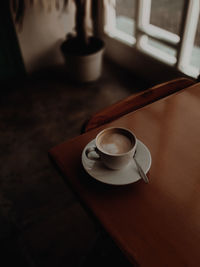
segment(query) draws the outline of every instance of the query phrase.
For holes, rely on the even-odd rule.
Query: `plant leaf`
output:
[[[16,11],[15,20],[18,24],[22,25],[23,20],[25,12],[25,4],[23,0],[19,1],[17,1],[17,7]]]
[[[11,3],[14,13],[16,14],[17,10],[18,2],[18,0],[12,0]]]
[[[63,0],[63,10],[65,10],[69,2],[69,0]]]
[[[57,10],[59,10],[60,6],[60,1],[58,0],[56,0],[55,5]]]

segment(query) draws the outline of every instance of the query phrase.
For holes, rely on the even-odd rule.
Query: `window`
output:
[[[199,18],[200,10],[200,0],[178,0],[174,1],[170,0],[112,0],[108,1],[105,1],[106,5],[105,24],[104,30],[107,35],[114,39],[134,48],[139,51],[152,57],[158,61],[162,62],[167,65],[184,73],[195,78],[199,75],[200,69],[200,22]]]

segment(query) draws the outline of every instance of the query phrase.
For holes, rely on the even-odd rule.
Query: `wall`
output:
[[[44,8],[38,2],[33,6],[27,8],[25,15],[22,29],[17,29],[20,27],[16,27],[17,34],[21,51],[27,73],[31,73],[45,67],[54,65],[63,64],[64,60],[60,51],[60,46],[61,42],[65,39],[66,34],[72,31],[74,26],[74,5],[71,3],[66,12],[62,12],[55,9],[49,10],[48,7]]]
[[[104,39],[106,43],[106,56],[111,59],[114,63],[127,69],[133,72],[142,78],[142,77],[152,83],[159,83],[163,82],[180,77],[186,77],[191,78],[186,75],[175,68],[155,59],[147,54],[138,50],[134,47],[128,45],[118,40],[105,35]]]

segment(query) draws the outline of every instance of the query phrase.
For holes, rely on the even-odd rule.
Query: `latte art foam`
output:
[[[112,154],[120,154],[128,152],[133,146],[132,140],[124,134],[113,132],[110,133],[102,134],[99,139],[99,147],[104,151],[107,153]]]

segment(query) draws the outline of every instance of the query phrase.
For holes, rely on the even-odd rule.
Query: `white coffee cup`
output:
[[[113,170],[118,170],[124,168],[132,160],[135,153],[137,144],[137,140],[134,134],[129,130],[125,128],[117,127],[113,127],[111,128],[107,128],[100,132],[96,137],[95,142],[95,146],[90,146],[92,147],[87,148],[85,152],[88,159],[93,160],[98,160],[102,161],[104,165]],[[94,157],[94,153],[91,152],[96,152]]]

